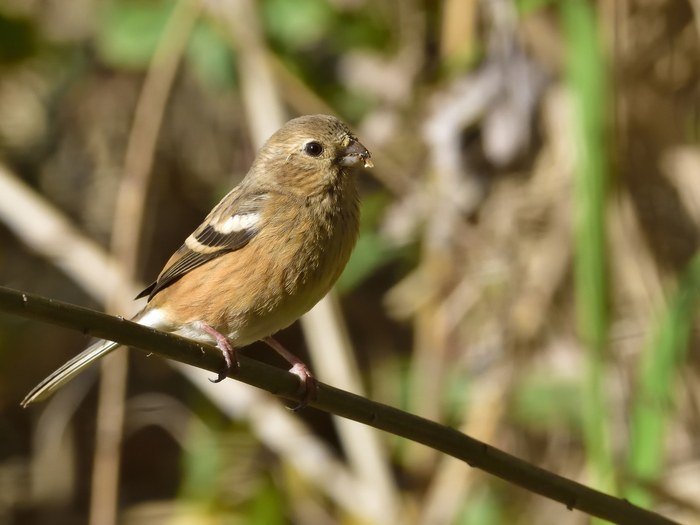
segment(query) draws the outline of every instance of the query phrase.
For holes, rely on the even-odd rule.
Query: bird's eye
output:
[[[322,154],[324,149],[322,145],[317,142],[312,141],[304,145],[304,149],[307,154],[313,157],[317,157]]]

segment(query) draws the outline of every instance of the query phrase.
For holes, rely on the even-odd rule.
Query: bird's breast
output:
[[[359,203],[353,187],[349,192],[335,192],[331,195],[322,195],[299,202],[285,203],[266,213],[262,220],[258,234],[244,247],[216,258],[190,271],[187,278],[177,281],[157,294],[150,305],[159,315],[159,327],[198,340],[211,342],[210,336],[201,330],[199,323],[204,322],[229,338],[234,346],[244,346],[270,335],[288,326],[309,310],[328,293],[339,277],[348,261],[359,234]]]
[[[281,213],[274,215],[264,229],[244,250],[251,249],[253,266],[246,276],[252,286],[246,286],[246,291],[241,290],[240,299],[227,313],[228,318],[221,321],[228,323],[229,332],[239,345],[245,345],[274,333],[291,324],[309,310],[328,293],[343,271],[355,246],[359,233],[359,203],[355,194],[340,194],[336,191],[333,195],[325,195],[310,199],[286,217]]]

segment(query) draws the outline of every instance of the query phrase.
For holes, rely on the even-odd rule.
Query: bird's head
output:
[[[323,115],[302,116],[290,121],[272,135],[260,151],[251,171],[263,183],[283,186],[288,191],[300,192],[309,195],[324,191],[328,188],[336,185],[347,177],[349,167],[356,166],[372,167],[371,155],[344,123],[335,117]]]

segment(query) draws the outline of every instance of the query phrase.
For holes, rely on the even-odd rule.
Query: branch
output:
[[[564,504],[571,510],[575,509],[620,525],[671,525],[676,523],[666,518],[547,471],[442,425],[321,383],[318,399],[308,403],[314,407],[420,443],[464,461],[468,464],[535,493]],[[222,358],[219,349],[98,312],[61,302],[0,287],[0,311],[75,329],[90,335],[111,340],[216,373],[222,368]],[[291,400],[299,400],[298,379],[284,370],[239,355],[240,369],[229,377]]]

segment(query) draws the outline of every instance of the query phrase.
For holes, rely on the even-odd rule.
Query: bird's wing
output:
[[[222,255],[242,248],[258,233],[262,217],[262,213],[267,197],[266,193],[245,194],[237,187],[225,197],[212,211],[198,228],[172,256],[155,282],[139,294],[136,299],[147,296],[149,301],[160,291],[179,279],[188,272]]]

